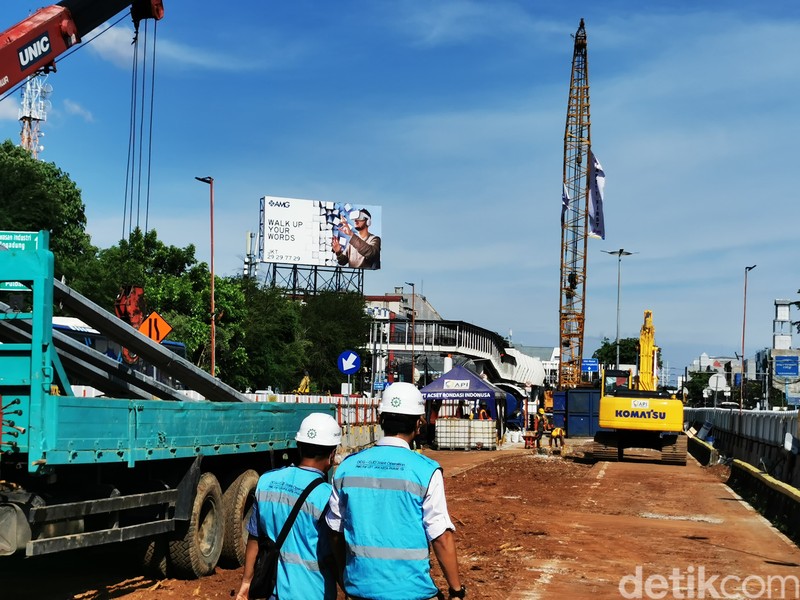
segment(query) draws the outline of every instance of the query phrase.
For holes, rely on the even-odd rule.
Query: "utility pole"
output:
[[[214,259],[214,179],[211,177],[195,177],[195,179],[210,186],[210,315],[211,319],[210,326],[210,342],[211,346],[210,351],[210,374],[215,378],[215,356],[216,352],[215,333],[215,325],[216,321],[215,308],[215,282]]]
[[[615,369],[619,370],[620,366],[620,348],[619,344],[620,316],[620,301],[621,279],[621,260],[623,256],[629,256],[634,254],[621,248],[619,250],[613,251],[602,251],[608,254],[618,256],[618,271],[617,294],[616,319],[616,360]]]
[[[740,394],[739,409],[741,413],[743,403],[745,387],[744,381],[745,379],[745,369],[744,365],[745,357],[745,341],[746,319],[747,291],[748,272],[752,270],[758,265],[753,265],[745,268],[744,275],[744,293],[743,310],[742,333],[742,343],[741,366]]]
[[[412,315],[411,348],[411,383],[416,385],[415,376],[415,319],[416,315],[415,306],[415,283],[405,282],[406,284],[411,286],[412,290]]]

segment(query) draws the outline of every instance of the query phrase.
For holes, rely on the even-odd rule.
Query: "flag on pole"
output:
[[[605,175],[603,168],[594,154],[590,150],[589,194],[589,235],[596,238],[605,239],[605,228],[603,210]]]
[[[570,200],[567,188],[565,183],[562,183],[562,201],[561,222],[563,227],[565,220],[566,211],[569,207]]]

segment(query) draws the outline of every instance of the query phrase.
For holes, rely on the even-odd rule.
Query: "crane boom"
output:
[[[83,36],[89,33],[102,23],[130,6],[131,14],[137,27],[140,20],[148,18],[159,19],[163,17],[163,0],[64,0],[57,4],[40,9],[24,20],[0,34],[0,94],[36,73],[54,71],[57,57],[80,42]]]
[[[574,47],[564,143],[562,218],[560,266],[560,359],[558,383],[559,389],[574,388],[580,381],[584,339],[588,200],[588,167],[591,144],[590,131],[590,112],[586,32],[582,18],[574,38]]]

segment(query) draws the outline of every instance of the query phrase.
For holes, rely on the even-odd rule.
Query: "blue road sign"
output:
[[[338,369],[344,374],[349,375],[357,373],[361,366],[361,360],[358,354],[351,350],[346,350],[340,354],[337,360]]]
[[[599,372],[599,359],[588,358],[590,359],[582,359],[581,368],[582,372]]]
[[[784,377],[796,377],[800,376],[800,371],[799,356],[775,356],[774,358],[775,376]]]

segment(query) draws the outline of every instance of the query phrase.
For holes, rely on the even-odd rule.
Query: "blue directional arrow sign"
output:
[[[338,369],[344,374],[349,375],[357,373],[361,366],[361,360],[358,354],[351,350],[346,350],[340,354],[337,360]]]

